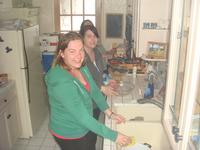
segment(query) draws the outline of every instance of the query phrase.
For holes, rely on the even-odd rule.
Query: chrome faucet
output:
[[[155,99],[151,98],[140,98],[142,99],[138,99],[137,102],[140,104],[150,103],[155,105],[162,109],[164,109],[164,105],[162,101],[159,101]]]

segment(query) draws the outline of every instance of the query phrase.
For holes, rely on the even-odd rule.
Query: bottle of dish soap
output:
[[[149,75],[149,80],[148,87],[150,90],[150,97],[153,97],[154,95],[154,74],[151,72]]]

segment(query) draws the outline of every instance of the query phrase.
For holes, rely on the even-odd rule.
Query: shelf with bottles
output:
[[[150,30],[153,31],[167,31],[171,29],[167,28],[142,28],[143,30],[150,31]]]
[[[167,24],[166,23],[164,24],[163,25],[156,22],[143,22],[143,25],[142,29],[145,30],[169,30],[169,28]]]
[[[141,59],[145,60],[146,61],[150,61],[154,62],[152,61],[157,62],[166,62],[168,60],[164,58],[148,58],[147,56],[143,55],[142,55]]]

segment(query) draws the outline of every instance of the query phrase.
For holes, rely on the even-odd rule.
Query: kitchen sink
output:
[[[120,114],[126,118],[126,120],[137,121],[146,121],[161,122],[161,120],[162,110],[158,107],[152,104],[137,104],[139,103],[132,104],[128,104],[116,103],[118,104],[114,104],[112,108],[114,112]]]
[[[169,143],[168,139],[166,135],[163,127],[161,123],[157,122],[143,121],[128,121],[128,122],[120,124],[113,124],[113,129],[114,129],[126,135],[130,136],[134,136],[136,140],[136,143],[142,144],[146,144],[151,146],[151,150],[172,150]],[[126,147],[122,148],[117,145],[116,146],[116,150],[126,150]]]
[[[136,103],[130,104],[116,103],[118,104],[113,104],[112,108],[114,112],[120,114],[126,118],[126,122],[121,124],[118,124],[112,123],[112,128],[126,135],[130,136],[134,136],[136,140],[136,143],[140,144],[144,144],[151,145],[151,149],[154,150],[171,150],[171,148],[168,139],[161,122],[162,112],[160,108],[155,105],[151,104],[140,104]],[[117,145],[115,145],[115,149],[118,150],[126,150],[126,148],[121,148]]]

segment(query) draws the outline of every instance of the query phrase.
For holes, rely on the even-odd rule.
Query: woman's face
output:
[[[61,56],[63,59],[64,63],[70,67],[72,69],[76,69],[81,67],[83,61],[85,56],[83,48],[83,44],[81,40],[72,40],[74,41],[70,41],[68,45],[68,49],[67,47],[62,53],[61,51]]]
[[[84,37],[84,46],[88,48],[92,48],[92,49],[96,47],[97,43],[97,38],[94,33],[90,30],[87,30]]]

